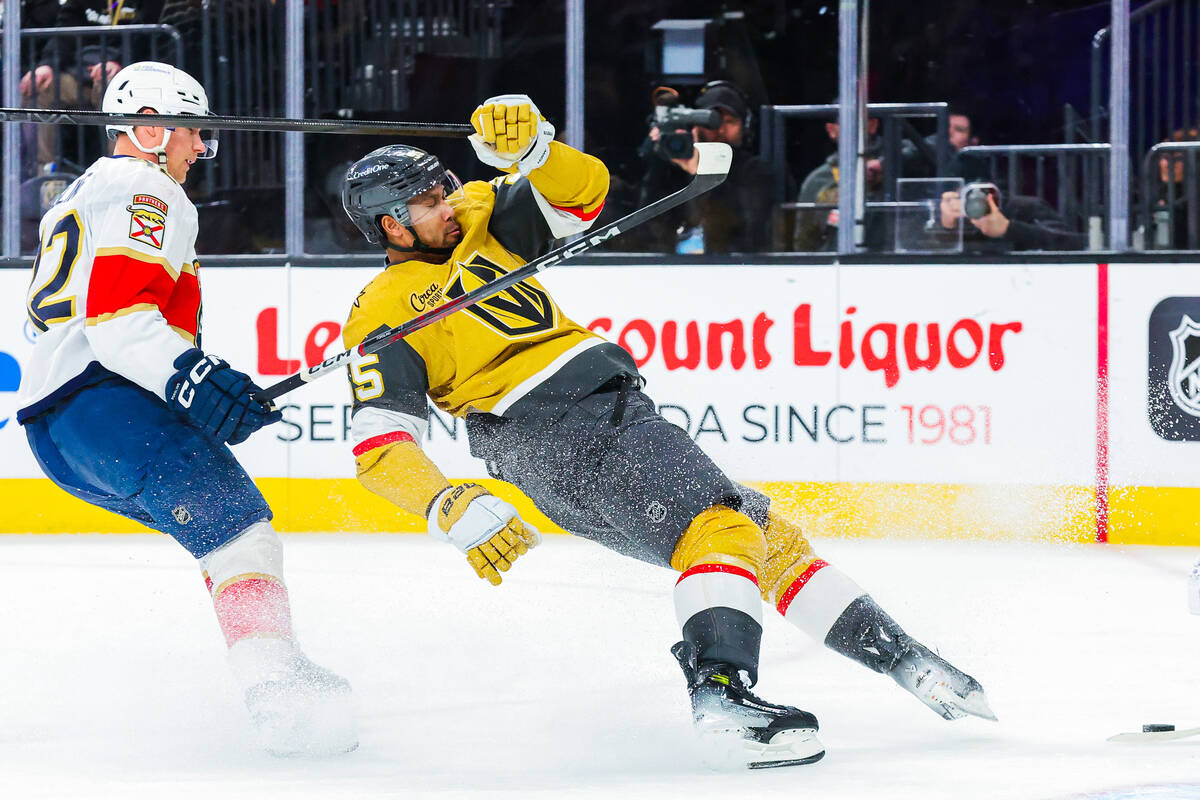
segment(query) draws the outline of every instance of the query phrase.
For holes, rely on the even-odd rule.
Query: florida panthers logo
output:
[[[156,249],[162,249],[165,232],[167,204],[153,195],[136,195],[126,209],[131,214],[130,223],[129,238]]]
[[[546,292],[526,282],[520,282],[504,291],[465,310],[506,337],[520,338],[552,329],[556,324],[556,308]],[[446,298],[454,299],[508,272],[476,252],[464,262],[459,262],[459,270],[446,289]]]

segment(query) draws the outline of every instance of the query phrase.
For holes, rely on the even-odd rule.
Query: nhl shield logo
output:
[[[177,522],[181,525],[186,525],[191,521],[192,517],[189,511],[184,506],[180,505],[172,509],[172,514]]]
[[[646,507],[646,516],[651,522],[657,524],[661,523],[666,519],[667,513],[667,509],[660,501],[654,500]]]
[[[1200,296],[1170,296],[1155,305],[1148,320],[1146,401],[1148,422],[1155,434],[1166,441],[1185,442],[1200,442]]]
[[[1183,314],[1178,326],[1168,334],[1172,349],[1172,356],[1167,377],[1167,387],[1173,402],[1182,410],[1194,417],[1200,417],[1200,325],[1187,314]]]

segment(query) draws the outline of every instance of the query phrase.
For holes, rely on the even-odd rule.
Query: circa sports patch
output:
[[[167,204],[159,198],[151,195],[140,194],[134,196],[133,201],[127,208],[131,215],[129,238],[157,249],[162,249],[164,239]]]

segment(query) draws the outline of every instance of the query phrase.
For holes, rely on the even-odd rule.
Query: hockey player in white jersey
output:
[[[220,358],[201,350],[199,262],[196,257],[197,211],[182,188],[194,160],[215,156],[217,140],[204,132],[198,127],[108,126],[115,155],[99,159],[59,197],[40,222],[38,253],[27,298],[28,317],[39,333],[18,397],[18,419],[45,474],[70,494],[171,535],[200,562],[229,651],[230,662],[264,746],[275,754],[323,754],[351,750],[357,743],[347,681],[309,662],[294,640],[280,544],[264,498],[228,448],[281,418],[279,412],[252,399],[259,387]],[[167,64],[140,61],[121,70],[109,84],[102,105],[106,113],[210,114],[205,90],[190,75]]]

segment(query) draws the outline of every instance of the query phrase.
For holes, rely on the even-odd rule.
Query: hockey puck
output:
[[[1171,724],[1143,724],[1142,728],[1142,732],[1147,733],[1168,732],[1175,731],[1175,725]]]

